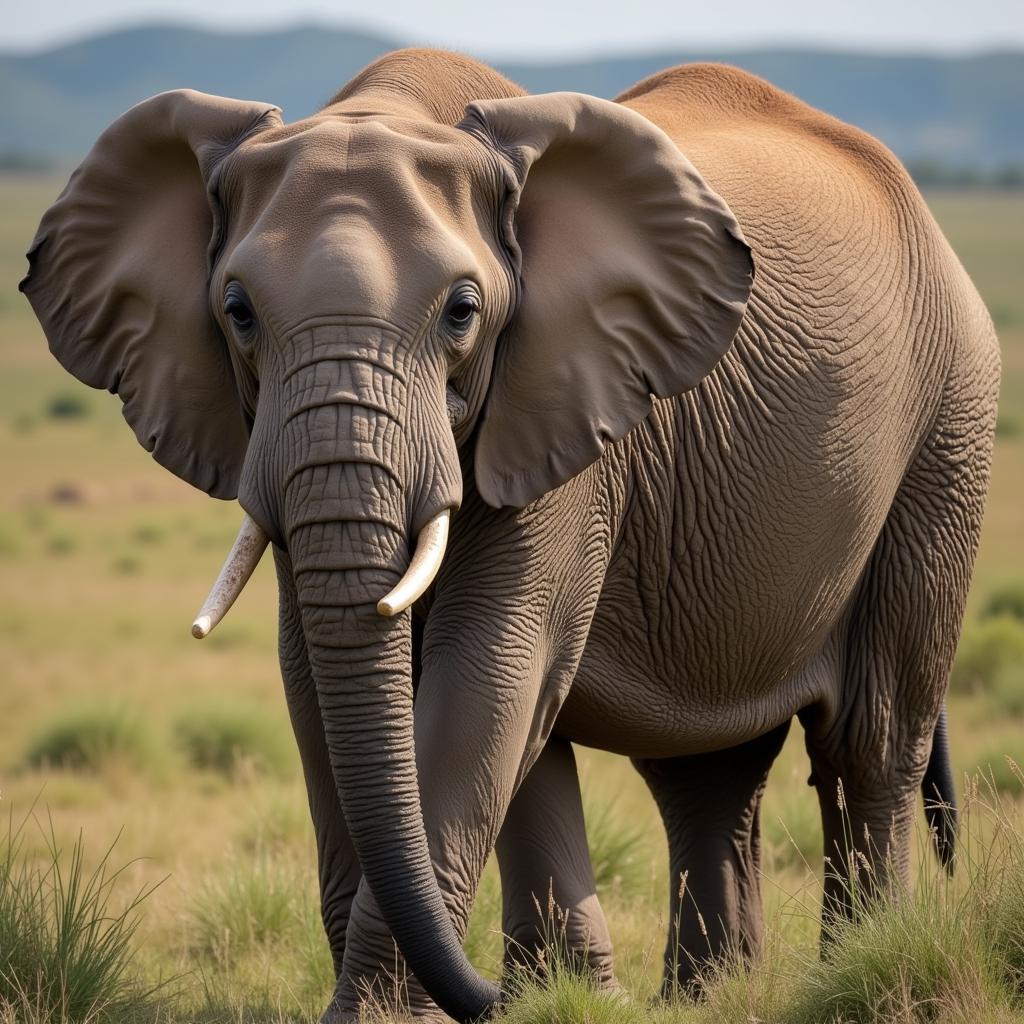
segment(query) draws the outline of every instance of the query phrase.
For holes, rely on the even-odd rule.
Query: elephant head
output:
[[[462,501],[460,452],[473,457],[475,486],[488,504],[522,506],[569,480],[647,416],[653,396],[674,396],[696,385],[729,349],[753,281],[751,257],[732,214],[665,134],[639,115],[612,103],[570,93],[471,102],[459,124],[441,122],[409,96],[370,99],[356,91],[307,120],[285,125],[275,107],[182,91],[159,95],[131,109],[104,133],[39,226],[23,286],[61,363],[82,381],[118,393],[136,436],[163,466],[213,496],[238,499],[250,518],[222,577],[221,593],[195,631],[209,630],[270,538],[290,554],[335,780],[366,880],[411,970],[441,1007],[459,1019],[475,1019],[494,1004],[498,992],[476,975],[461,949],[432,870],[414,763],[409,605],[427,587],[442,558],[447,517]]]

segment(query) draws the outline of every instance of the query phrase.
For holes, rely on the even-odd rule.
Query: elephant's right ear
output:
[[[248,436],[225,340],[208,308],[208,256],[215,218],[207,187],[218,161],[250,134],[281,122],[279,109],[267,104],[233,100],[184,90],[161,94],[138,104],[114,122],[100,137],[55,203],[45,214],[28,254],[29,270],[21,285],[44,329],[51,351],[67,370],[88,385],[117,393],[124,403],[123,414],[141,444],[169,471],[216,497],[235,497]]]

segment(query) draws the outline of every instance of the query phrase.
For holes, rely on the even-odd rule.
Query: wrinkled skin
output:
[[[972,569],[987,485],[999,369],[995,336],[979,298],[902,169],[878,143],[741,72],[703,64],[663,72],[611,103],[566,95],[530,98],[486,67],[447,54],[405,50],[371,65],[316,117],[286,126],[272,107],[186,93],[157,96],[113,124],[41,225],[24,285],[59,360],[87,383],[117,391],[139,438],[167,468],[218,497],[234,496],[273,539],[281,595],[280,660],[317,836],[324,921],[339,977],[328,1018],[347,1019],[368,989],[392,999],[396,942],[411,972],[401,993],[416,1013],[475,1018],[498,997],[467,964],[459,946],[485,857],[498,847],[509,961],[530,961],[540,935],[533,895],[569,908],[568,944],[612,985],[611,945],[591,877],[571,741],[631,756],[665,817],[674,880],[687,871],[687,897],[673,899],[665,985],[691,984],[701,964],[730,948],[754,956],[760,940],[758,808],[766,776],[794,715],[802,721],[836,877],[827,881],[826,914],[844,912],[845,835],[852,836],[877,884],[905,879],[915,797],[925,774]],[[412,611],[384,619],[374,604],[402,573],[418,530],[441,508],[456,509],[447,556],[433,589]]]

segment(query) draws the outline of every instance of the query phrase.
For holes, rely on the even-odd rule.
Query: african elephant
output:
[[[324,920],[339,974],[329,1018],[352,1014],[363,986],[384,985],[398,945],[413,976],[407,996],[414,1010],[476,1020],[500,997],[470,966],[460,945],[480,871],[495,844],[502,872],[506,930],[524,949],[537,940],[532,893],[548,891],[571,912],[568,938],[610,984],[611,949],[588,862],[571,741],[632,757],[665,817],[673,876],[688,870],[688,900],[671,905],[667,980],[689,984],[703,957],[759,945],[758,808],[767,773],[794,715],[803,724],[829,852],[843,852],[848,834],[876,880],[905,878],[916,794],[924,779],[951,798],[942,704],[975,554],[989,474],[999,367],[997,343],[983,304],[902,167],[879,143],[739,70],[702,64],[665,70],[611,102],[573,93],[529,96],[484,65],[449,54],[412,49],[378,59],[313,117],[286,125],[275,107],[180,90],[134,106],[103,134],[40,225],[23,285],[59,361],[84,382],[119,393],[136,437],[166,468],[218,498],[238,498],[248,518],[195,632],[214,627],[269,541],[280,578],[280,659],[318,842]],[[826,890],[826,914],[849,911],[843,880],[852,860],[840,855]],[[952,855],[952,823],[940,814],[940,853]]]

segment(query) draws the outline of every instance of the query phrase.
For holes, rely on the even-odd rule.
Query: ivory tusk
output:
[[[391,617],[407,609],[419,599],[433,581],[443,561],[449,533],[450,509],[445,508],[428,521],[418,534],[414,555],[402,579],[377,605],[377,610],[382,616]]]
[[[269,536],[246,514],[230,552],[207,598],[192,625],[192,635],[197,639],[204,639],[221,620],[239,595],[252,574],[269,542]]]

